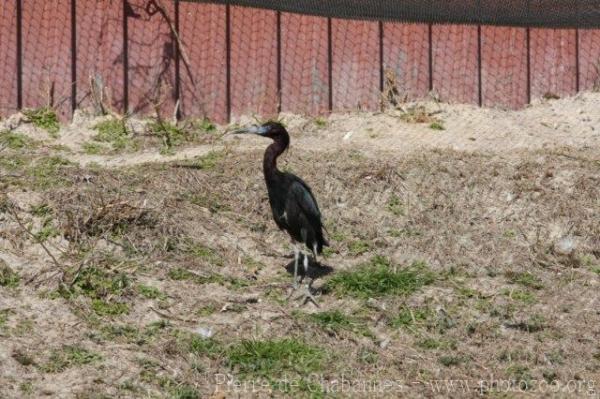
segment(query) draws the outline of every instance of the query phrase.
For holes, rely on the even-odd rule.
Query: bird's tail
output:
[[[322,229],[320,229],[317,233],[316,241],[317,253],[318,255],[322,254],[323,247],[327,247],[330,245],[329,244],[326,238],[324,237]]]

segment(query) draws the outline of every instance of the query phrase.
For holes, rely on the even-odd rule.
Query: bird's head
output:
[[[255,134],[261,136],[270,138],[274,140],[282,139],[285,141],[289,141],[289,137],[288,133],[285,128],[281,123],[274,121],[270,121],[260,125],[253,125],[249,127],[236,130],[232,133],[237,134]]]

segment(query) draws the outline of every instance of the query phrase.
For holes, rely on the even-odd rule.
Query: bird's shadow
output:
[[[298,269],[298,276],[308,277],[314,280],[331,274],[335,270],[330,266],[326,265],[319,262],[315,262],[312,258],[309,257],[309,262],[308,273],[305,273],[303,262],[303,255],[299,258]],[[286,271],[291,275],[295,274],[294,273],[294,259],[285,266]]]

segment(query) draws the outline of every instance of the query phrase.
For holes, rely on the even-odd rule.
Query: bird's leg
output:
[[[300,250],[297,243],[294,242],[294,253],[295,257],[294,264],[294,269],[293,286],[294,290],[298,288],[298,281],[297,277],[298,273],[298,266],[300,254]]]
[[[304,284],[304,289],[302,293],[295,300],[302,300],[302,303],[305,304],[310,301],[316,306],[319,307],[319,305],[312,293],[311,288],[313,280],[308,274],[308,269],[309,261],[307,253],[302,255],[304,255],[303,264],[305,271],[304,275],[308,277],[309,280],[308,283]]]

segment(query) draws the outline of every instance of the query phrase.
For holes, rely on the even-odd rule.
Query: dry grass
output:
[[[0,278],[0,335],[6,360],[0,380],[0,397],[74,396],[79,397],[208,397],[217,389],[236,389],[223,383],[228,378],[259,384],[259,391],[298,397],[323,397],[322,387],[339,378],[402,381],[403,397],[433,396],[437,379],[469,380],[472,386],[460,396],[477,396],[481,379],[514,380],[535,394],[534,381],[597,381],[600,370],[598,295],[600,248],[598,149],[562,149],[520,153],[511,157],[437,150],[395,159],[367,158],[352,151],[306,152],[286,165],[306,178],[319,199],[333,247],[322,261],[335,271],[316,280],[321,308],[298,309],[285,299],[291,278],[284,266],[291,261],[287,238],[273,226],[260,170],[261,151],[219,153],[183,163],[152,164],[120,169],[87,168],[56,161],[44,174],[29,174],[43,159],[37,149],[18,145],[3,150],[0,174],[12,176],[3,182],[0,240],[4,252]],[[57,233],[35,241],[50,225]],[[57,258],[49,263],[41,244]]]

